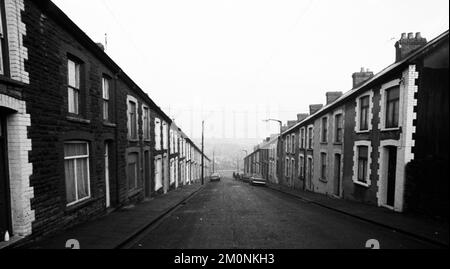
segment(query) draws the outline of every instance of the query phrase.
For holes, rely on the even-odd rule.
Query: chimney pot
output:
[[[104,51],[105,49],[104,45],[103,44],[99,42],[100,43],[96,43],[98,47]]]
[[[300,113],[302,114],[297,114],[297,122],[301,122],[309,116],[309,114],[305,113]]]
[[[288,128],[289,128],[293,127],[296,123],[297,125],[297,121],[293,120],[287,122]]]
[[[328,105],[332,103],[341,97],[344,94],[341,92],[327,92],[326,95],[326,99],[327,103],[326,104]]]
[[[406,37],[406,33],[402,33],[401,35],[401,39],[406,39],[407,35]]]
[[[405,34],[402,34],[402,38],[398,41],[397,41],[395,45],[396,51],[396,62],[398,62],[404,59],[410,55],[413,52],[427,44],[427,39],[423,38],[420,32],[415,33],[417,34],[412,33],[408,33],[408,35],[406,39],[404,37]]]
[[[316,113],[321,109],[323,108],[323,105],[321,104],[313,104],[315,105],[310,105],[310,115],[312,115]]]
[[[369,69],[362,68],[361,71],[362,72],[355,73],[352,75],[353,81],[353,88],[356,88],[361,85],[366,81],[373,77],[374,76],[373,72],[369,71]]]

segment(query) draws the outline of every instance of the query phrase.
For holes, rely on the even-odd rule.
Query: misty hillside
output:
[[[230,139],[210,138],[206,139],[205,137],[205,152],[208,157],[212,160],[215,155],[215,170],[236,170],[238,159],[240,169],[244,168],[243,167],[243,160],[245,156],[245,152],[242,150],[247,150],[249,153],[253,151],[253,147],[263,141],[263,139]],[[201,139],[194,139],[194,141],[200,148],[201,144]]]

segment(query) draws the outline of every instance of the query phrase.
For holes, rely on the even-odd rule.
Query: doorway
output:
[[[307,160],[307,184],[308,190],[312,190],[312,186],[313,168],[313,162],[312,158],[308,157]]]
[[[396,179],[397,157],[397,147],[392,146],[388,146],[387,148],[386,146],[388,156],[387,157],[387,163],[388,161],[387,168],[387,176],[386,181],[387,179],[386,186],[387,187],[386,194],[386,205],[391,206],[389,207],[394,207],[395,203],[395,197]]]
[[[111,206],[110,186],[110,146],[108,142],[105,143],[104,155],[105,171],[104,170],[105,176],[105,182],[106,204],[106,208],[110,208]]]
[[[341,197],[341,157],[342,159],[341,154],[335,154],[334,167],[334,195],[338,197]]]
[[[146,198],[150,198],[151,194],[151,181],[150,162],[150,151],[148,150],[147,149],[144,153],[144,178],[145,196]]]
[[[11,236],[12,232],[11,222],[10,205],[9,174],[8,161],[7,138],[7,131],[6,116],[0,110],[0,241],[4,241],[4,236],[7,231]]]

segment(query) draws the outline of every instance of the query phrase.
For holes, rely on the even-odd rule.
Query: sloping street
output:
[[[219,248],[256,249],[323,248],[332,249],[341,248],[364,249],[368,240],[375,239],[379,242],[382,249],[427,248],[435,248],[435,246],[372,224],[293,198],[289,196],[264,187],[256,187],[226,177],[220,182],[209,183],[204,189],[171,214],[136,238],[128,247],[138,249],[202,249]]]

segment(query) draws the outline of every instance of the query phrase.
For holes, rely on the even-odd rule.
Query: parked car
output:
[[[261,177],[259,176],[252,176],[250,179],[250,184],[255,186],[256,185],[266,186],[267,185],[267,181]]]
[[[242,181],[246,183],[250,183],[250,180],[251,176],[247,174],[243,174],[242,179]]]
[[[221,178],[220,174],[216,173],[215,173],[211,175],[210,180],[212,182],[216,181],[220,181],[221,179]]]

